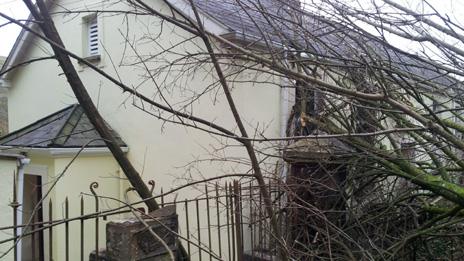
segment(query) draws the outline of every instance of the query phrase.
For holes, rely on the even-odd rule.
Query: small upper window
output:
[[[96,14],[92,14],[83,18],[82,45],[83,46],[82,50],[83,55],[87,60],[98,61],[100,60],[101,51],[100,47],[101,37],[101,28],[99,28],[98,18]]]
[[[93,18],[89,19],[87,24],[88,28],[87,27],[88,35],[88,52],[89,56],[93,56],[98,55],[100,54],[99,49],[99,30],[98,25],[97,18],[95,15]]]

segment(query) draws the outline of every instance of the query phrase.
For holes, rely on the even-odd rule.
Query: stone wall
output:
[[[170,260],[169,252],[163,244],[153,236],[144,224],[135,218],[109,222],[106,226],[106,249],[100,249],[98,255],[100,261],[119,261],[134,260],[157,261]],[[156,235],[160,237],[173,253],[177,256],[178,242],[175,234],[178,230],[178,224],[177,215],[175,210],[175,206],[169,206],[152,212],[145,216],[145,221]],[[90,254],[90,261],[96,260],[95,251]]]
[[[5,136],[8,132],[8,103],[7,92],[6,88],[2,87],[0,87],[0,136]],[[6,57],[4,57],[0,56],[0,68],[2,67],[5,61]]]

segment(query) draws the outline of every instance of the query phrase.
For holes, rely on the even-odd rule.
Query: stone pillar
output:
[[[0,137],[5,135],[8,134],[8,100],[7,96],[6,91],[0,90]]]
[[[168,251],[159,240],[157,240],[143,224],[135,218],[125,220],[109,222],[106,226],[106,249],[99,252],[99,260],[118,261],[137,260],[155,261],[170,260]],[[178,233],[178,221],[175,206],[170,206],[152,212],[148,214],[151,218],[147,217],[144,220],[159,237],[168,245],[172,252],[177,255],[178,250],[176,236],[173,232]],[[90,256],[90,260],[96,260],[94,251]]]
[[[333,250],[327,248],[326,239],[318,232],[317,228],[326,228],[329,223],[341,226],[346,222],[346,205],[344,194],[350,151],[343,143],[334,139],[310,139],[296,141],[285,148],[283,155],[284,160],[290,164],[290,172],[287,179],[287,185],[292,192],[288,195],[287,222],[284,227],[289,238],[288,243],[295,242],[291,247],[295,253],[294,258],[298,260],[310,260],[307,254],[308,249],[318,249],[323,253],[328,253]],[[309,203],[311,207],[302,207]]]
[[[8,134],[8,100],[7,96],[8,92],[8,86],[3,86],[2,81],[0,81],[0,137],[5,135]],[[1,57],[0,55],[0,69],[1,69],[6,58],[7,57]]]

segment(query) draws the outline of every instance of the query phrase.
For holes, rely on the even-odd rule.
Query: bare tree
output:
[[[129,17],[141,15],[155,17],[161,29],[177,28],[189,35],[171,46],[160,45],[162,34],[145,34],[134,41],[128,32],[119,31],[125,44],[122,67],[138,68],[141,82],[151,81],[153,98],[108,73],[65,48],[42,1],[37,0],[38,11],[30,1],[25,1],[44,34],[25,27],[50,44],[73,89],[85,90],[69,58],[78,60],[134,98],[133,105],[165,123],[185,126],[209,133],[226,147],[240,145],[245,151],[248,158],[240,159],[223,157],[221,161],[237,161],[249,167],[250,175],[242,177],[242,182],[256,181],[269,225],[269,237],[275,239],[275,247],[281,258],[300,260],[384,260],[433,260],[446,255],[449,260],[462,258],[462,229],[464,201],[463,174],[464,129],[462,90],[464,28],[446,14],[442,14],[426,1],[418,1],[420,11],[389,0],[377,1],[347,1],[327,0],[298,2],[292,1],[228,0],[224,2],[203,0],[188,0],[188,11],[181,12],[170,0],[163,0],[169,12],[156,10],[146,0],[123,1],[121,10],[101,9],[63,10],[63,14],[98,13]],[[287,121],[286,136],[267,137],[264,130],[254,126],[255,133],[249,133],[244,117],[248,111],[239,111],[233,96],[234,86],[243,83],[252,85],[269,84],[286,92],[294,100]],[[202,97],[221,93],[227,102],[235,125],[231,128],[194,114],[190,108]],[[205,13],[217,20],[229,16],[240,17],[241,23],[227,24],[234,32],[223,36],[210,31],[202,17]],[[199,68],[208,72],[215,82],[194,90],[181,80],[188,75],[194,75]],[[189,93],[182,102],[173,103],[169,99],[171,92]],[[279,187],[283,191],[273,198],[265,180]],[[156,50],[141,49],[138,40],[154,43]],[[410,44],[417,52],[400,48],[398,41]],[[181,50],[181,45],[189,42],[197,49]],[[281,221],[284,216],[288,221],[288,228],[283,231]],[[151,198],[142,190],[148,190],[140,186],[142,199]],[[90,118],[98,113],[93,109],[86,111]],[[107,144],[111,146],[111,137],[103,136],[108,140]],[[13,23],[22,24],[2,14]],[[93,124],[98,129],[98,116]],[[257,204],[252,198],[250,204]]]

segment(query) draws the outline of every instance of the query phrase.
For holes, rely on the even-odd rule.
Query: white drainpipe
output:
[[[24,156],[20,155],[17,156],[23,156],[17,158],[17,166],[18,188],[18,195],[17,193],[18,198],[19,206],[17,210],[17,224],[20,225],[23,223],[23,213],[22,208],[24,197],[23,199],[24,191],[24,167],[30,163],[30,159]],[[17,245],[17,254],[18,260],[23,260],[21,259],[22,251],[22,244],[21,240],[20,240]],[[18,227],[20,228],[17,228],[17,235],[21,236],[22,232],[22,227]]]

